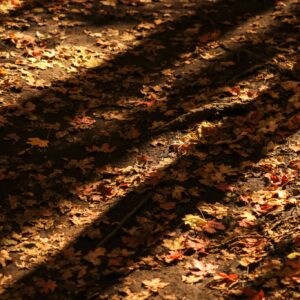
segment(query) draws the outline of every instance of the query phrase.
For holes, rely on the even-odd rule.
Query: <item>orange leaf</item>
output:
[[[35,137],[31,138],[28,138],[27,140],[27,144],[31,145],[32,146],[36,146],[41,148],[45,148],[48,147],[49,141],[47,140],[43,140],[39,138]]]

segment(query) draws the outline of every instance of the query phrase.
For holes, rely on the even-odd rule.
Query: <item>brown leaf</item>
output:
[[[207,221],[204,227],[204,230],[209,233],[214,233],[218,230],[224,230],[225,228],[223,224],[219,222],[212,220],[208,220],[210,221]]]
[[[41,288],[41,291],[42,293],[47,295],[48,294],[54,292],[57,287],[57,285],[55,281],[49,279],[47,280],[42,279],[44,278],[39,278],[35,280],[36,285]]]
[[[93,264],[95,266],[100,265],[101,262],[100,257],[104,256],[105,252],[105,249],[101,247],[100,247],[98,248],[97,248],[93,251],[89,251],[87,255],[84,256],[84,259],[89,262]]]
[[[36,146],[41,148],[45,148],[48,147],[49,141],[47,140],[45,140],[35,137],[31,138],[28,138],[27,140],[27,144],[31,145],[32,146]]]

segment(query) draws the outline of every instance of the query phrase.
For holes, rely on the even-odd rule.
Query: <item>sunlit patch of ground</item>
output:
[[[6,14],[22,6],[25,1],[23,0],[1,0],[0,3],[0,14]]]

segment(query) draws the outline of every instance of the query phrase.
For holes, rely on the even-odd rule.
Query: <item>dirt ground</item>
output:
[[[0,0],[0,206],[0,299],[87,300],[105,299],[120,300],[158,299],[163,300],[247,299],[252,300],[275,299],[300,299],[300,179],[300,43],[300,1],[240,0]]]

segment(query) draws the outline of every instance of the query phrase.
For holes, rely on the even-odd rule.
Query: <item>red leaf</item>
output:
[[[218,183],[217,189],[221,190],[222,191],[231,191],[231,192],[235,191],[235,187],[233,186],[222,183],[220,183],[219,185]]]
[[[249,300],[264,300],[266,299],[263,291],[261,289],[258,293],[256,290],[249,288],[245,288],[243,292],[244,295],[249,297],[246,299]]]
[[[240,87],[230,87],[232,88],[228,88],[227,91],[231,94],[235,96],[239,94],[241,90],[240,91]]]
[[[218,276],[224,279],[226,279],[232,281],[236,281],[238,278],[239,277],[235,274],[231,274],[219,273],[215,276]]]
[[[183,251],[171,251],[170,254],[165,256],[164,259],[166,263],[170,263],[176,261],[182,260],[184,256],[182,252]]]

